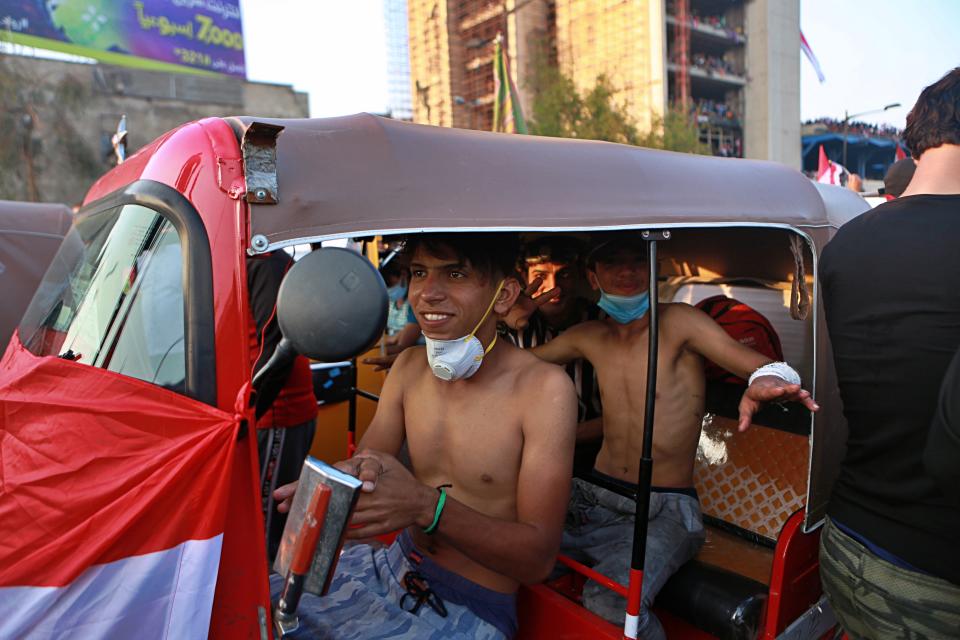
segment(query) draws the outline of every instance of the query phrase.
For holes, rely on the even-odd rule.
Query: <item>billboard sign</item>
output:
[[[108,63],[157,70],[226,74],[245,78],[245,67],[241,15],[239,0],[0,0],[0,39],[19,44],[94,58]]]

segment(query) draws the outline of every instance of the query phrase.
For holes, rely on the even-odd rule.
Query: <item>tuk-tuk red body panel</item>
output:
[[[236,134],[223,119],[211,118],[183,126],[159,138],[99,180],[88,193],[85,205],[106,196],[137,180],[151,180],[169,185],[181,193],[191,202],[202,219],[209,239],[212,263],[216,345],[217,407],[234,412],[238,393],[249,380],[250,374],[248,326],[249,309],[246,297],[245,246],[247,235],[247,205],[242,199],[242,159]],[[210,633],[213,638],[261,638],[262,624],[269,628],[270,604],[266,566],[260,559],[266,557],[258,483],[256,439],[252,420],[248,420],[248,427],[236,452],[228,513]]]

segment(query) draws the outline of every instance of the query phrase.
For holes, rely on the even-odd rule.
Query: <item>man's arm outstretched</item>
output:
[[[670,308],[670,325],[681,328],[687,346],[697,353],[743,379],[747,379],[759,368],[772,362],[769,358],[733,339],[711,318],[700,310],[685,304],[672,304]],[[740,403],[738,430],[742,432],[749,428],[753,416],[764,403],[794,401],[799,402],[812,412],[819,409],[809,392],[803,389],[800,384],[794,384],[775,376],[759,376],[753,382],[744,393]]]

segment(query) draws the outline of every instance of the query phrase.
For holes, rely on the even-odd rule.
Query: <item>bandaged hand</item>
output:
[[[742,397],[739,407],[738,431],[745,432],[751,426],[753,416],[759,411],[763,404],[771,402],[801,402],[808,410],[815,412],[819,410],[819,406],[814,402],[809,392],[801,387],[799,374],[785,363],[772,363],[762,366],[750,376],[749,385]]]

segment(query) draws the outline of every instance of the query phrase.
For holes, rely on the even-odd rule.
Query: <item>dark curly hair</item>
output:
[[[516,233],[502,232],[484,232],[432,233],[412,234],[405,237],[402,253],[407,264],[419,248],[423,248],[427,253],[436,257],[454,256],[468,263],[475,269],[486,276],[496,279],[507,277],[517,277],[515,268],[520,250],[519,238]]]
[[[933,84],[925,88],[907,117],[903,138],[913,158],[919,159],[926,150],[945,144],[960,145],[960,67],[957,67]]]

